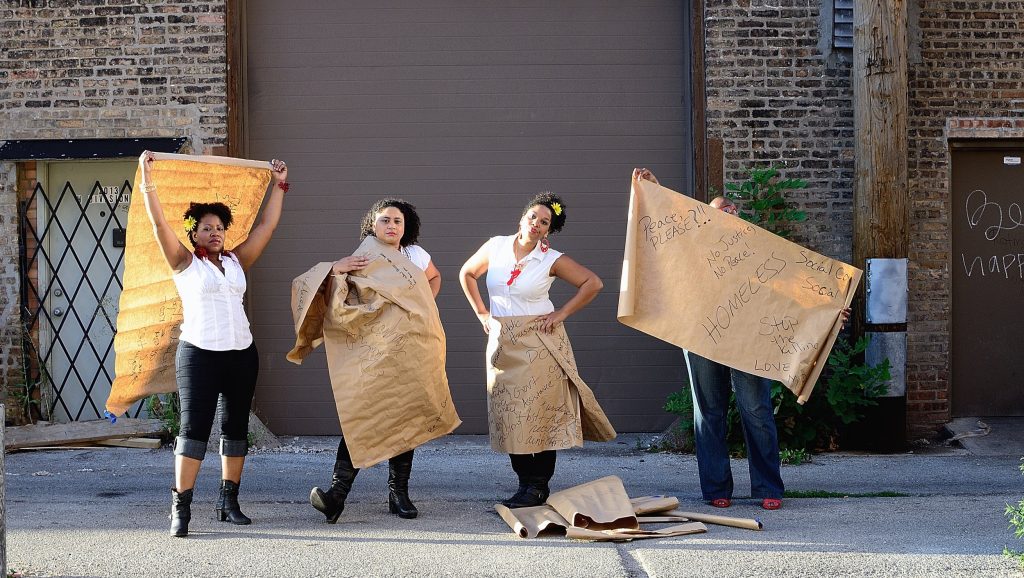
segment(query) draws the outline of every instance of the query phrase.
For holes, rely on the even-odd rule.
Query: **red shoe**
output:
[[[728,498],[719,498],[711,501],[710,503],[713,507],[720,508],[728,508],[731,504],[731,500]]]
[[[779,510],[782,506],[782,501],[779,499],[769,498],[765,498],[762,502],[762,508],[766,510]]]

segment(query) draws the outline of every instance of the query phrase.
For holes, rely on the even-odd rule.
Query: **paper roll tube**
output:
[[[647,496],[643,497],[631,498],[630,502],[635,514],[639,516],[647,514],[663,512],[672,510],[678,507],[679,503],[678,498],[670,496]]]
[[[763,524],[757,519],[739,518],[692,512],[685,512],[677,510],[673,510],[664,514],[667,516],[674,516],[686,518],[690,520],[719,525],[759,531],[763,529]]]

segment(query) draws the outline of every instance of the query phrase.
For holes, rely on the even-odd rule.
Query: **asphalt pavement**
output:
[[[197,486],[189,538],[177,539],[167,535],[173,458],[170,450],[103,448],[17,452],[6,457],[8,567],[27,576],[561,576],[609,577],[770,576],[1023,576],[1024,572],[1001,554],[1005,545],[1021,549],[1003,514],[1006,504],[1024,499],[1024,478],[1019,469],[1021,454],[977,455],[966,450],[930,447],[894,455],[824,454],[809,463],[782,468],[788,496],[781,511],[765,511],[750,496],[745,460],[733,460],[736,489],[731,509],[715,509],[701,501],[694,456],[642,451],[649,435],[623,435],[616,441],[560,452],[552,489],[561,489],[614,473],[632,496],[668,494],[678,497],[684,510],[762,519],[763,532],[712,526],[704,534],[621,543],[586,543],[555,537],[520,540],[494,512],[493,505],[514,491],[515,481],[506,456],[492,452],[485,436],[448,436],[417,449],[409,492],[421,512],[416,520],[402,520],[387,513],[386,463],[360,472],[338,525],[329,525],[307,503],[310,487],[328,484],[337,438],[282,438],[283,448],[250,454],[240,495],[242,510],[255,520],[252,526],[235,526],[212,519],[219,478],[218,456],[209,455]]]

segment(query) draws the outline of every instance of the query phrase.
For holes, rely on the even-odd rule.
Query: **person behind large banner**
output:
[[[368,238],[379,240],[385,250],[392,250],[423,272],[428,289],[412,286],[413,290],[426,292],[432,304],[441,287],[440,274],[428,253],[417,244],[420,230],[420,220],[414,206],[400,199],[383,199],[376,202],[361,221],[361,237],[365,243]],[[325,516],[328,523],[335,524],[339,518],[359,469],[353,462],[352,453],[371,449],[361,446],[367,438],[354,434],[355,425],[346,425],[343,419],[342,436],[339,442],[330,486],[325,490],[315,486],[311,491],[309,501],[314,508]],[[409,497],[408,486],[414,455],[414,448],[389,457],[388,500],[390,513],[406,519],[417,518],[418,510]],[[380,351],[377,357],[407,357],[402,344],[406,337],[414,338],[409,329],[400,332],[399,326],[387,327],[387,320],[371,321],[370,332],[393,335],[368,348]],[[343,284],[347,275],[366,270],[372,260],[361,248],[357,253],[334,262],[330,270],[334,280]],[[436,307],[414,313],[430,319],[428,329],[438,341],[443,355],[444,340]],[[423,441],[449,433],[458,423],[456,415],[454,421],[426,436]],[[393,366],[390,371],[379,371],[379,378],[405,378],[409,375]],[[418,400],[406,399],[378,400],[392,405],[403,404],[418,411]],[[450,396],[445,382],[433,384],[444,389],[444,401],[453,416],[455,411],[450,408]],[[347,329],[357,332],[356,326],[367,319],[359,315]],[[362,373],[371,387],[375,371],[367,367],[368,371]],[[332,279],[328,278],[324,291],[327,295],[333,293]],[[413,427],[420,422],[399,418],[399,423]],[[440,361],[440,377],[444,376],[443,357]],[[353,383],[334,385],[352,388]],[[364,396],[364,392],[356,391],[352,396]],[[408,387],[414,388],[418,385],[413,381]],[[418,364],[421,360],[405,360]],[[353,337],[347,348],[352,349]],[[371,420],[375,416],[361,416]]]
[[[272,192],[260,219],[243,242],[230,251],[225,249],[226,233],[232,223],[231,210],[222,203],[193,203],[184,215],[183,226],[193,247],[190,251],[179,240],[164,214],[151,176],[153,153],[146,151],[140,156],[141,188],[146,209],[164,257],[174,272],[173,278],[182,302],[184,318],[176,356],[176,376],[181,412],[180,434],[175,441],[175,486],[172,490],[171,535],[178,537],[187,537],[195,482],[204,457],[218,404],[222,411],[222,436],[220,446],[222,473],[219,504],[216,509],[217,519],[241,525],[251,524],[251,519],[241,512],[238,502],[239,485],[248,448],[247,440],[249,413],[255,390],[259,359],[243,306],[243,295],[247,288],[245,275],[266,248],[280,219],[284,194],[288,189],[286,164],[280,160],[271,161],[273,183]]]
[[[702,497],[714,507],[725,508],[731,505],[733,482],[727,441],[729,398],[730,391],[734,392],[746,446],[752,498],[760,499],[763,509],[774,510],[781,508],[784,491],[777,430],[771,396],[771,381],[766,378],[728,367],[684,349],[694,409],[694,428],[695,446]],[[711,207],[736,216],[738,211],[734,201],[724,197],[717,197],[709,203]],[[633,178],[647,180],[658,185],[658,181],[651,171],[645,168],[634,169]],[[849,309],[843,311],[844,320],[849,316]]]
[[[556,451],[582,445],[584,440],[608,441],[617,435],[590,390],[580,378],[562,322],[594,299],[604,284],[596,274],[550,246],[549,235],[560,231],[566,220],[565,201],[552,193],[539,193],[525,206],[516,235],[492,237],[461,267],[460,283],[487,336],[489,434],[493,450],[508,453],[520,485],[514,495],[502,502],[506,507],[515,508],[541,505],[550,494],[549,483],[555,471]],[[549,297],[549,289],[556,276],[578,288],[575,295],[556,311]],[[490,305],[485,307],[477,281],[485,272]]]

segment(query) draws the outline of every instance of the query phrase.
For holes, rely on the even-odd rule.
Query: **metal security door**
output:
[[[957,144],[952,151],[952,405],[952,416],[1024,416],[1024,390],[1021,386],[1024,370],[1019,361],[1020,344],[1024,341],[1024,186],[1024,145],[1020,143],[996,144]]]
[[[38,347],[38,380],[42,385],[45,413],[54,421],[74,421],[100,418],[114,375],[114,357],[113,344],[123,268],[124,232],[136,163],[129,161],[57,162],[48,164],[39,185],[21,208],[24,246],[23,271],[28,278],[23,295],[26,323]],[[140,405],[129,410],[130,415],[138,415]]]

